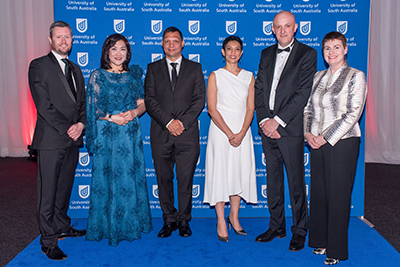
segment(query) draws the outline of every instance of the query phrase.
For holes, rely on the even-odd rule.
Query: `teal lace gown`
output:
[[[109,114],[115,114],[136,108],[136,100],[144,98],[142,78],[142,69],[136,65],[132,65],[129,72],[119,74],[107,72],[103,69],[98,69],[92,72],[87,88],[87,116],[86,143],[88,150],[93,156],[92,183],[86,240],[95,240],[108,239],[109,246],[117,246],[121,240],[132,241],[141,237],[141,233],[147,233],[153,230],[149,205],[141,129],[138,117],[126,125],[120,126],[114,123],[98,119]]]

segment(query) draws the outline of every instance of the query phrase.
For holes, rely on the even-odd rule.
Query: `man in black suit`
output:
[[[262,138],[262,142],[266,160],[267,180],[267,197],[269,209],[271,215],[269,229],[255,239],[259,242],[269,242],[276,237],[281,238],[286,237],[286,231],[284,207],[284,181],[283,162],[285,162],[288,181],[293,218],[293,225],[291,229],[293,236],[288,250],[295,251],[303,249],[308,227],[308,217],[305,187],[303,158],[304,152],[303,119],[303,110],[309,97],[316,68],[317,52],[313,49],[297,41],[294,36],[298,26],[292,13],[283,10],[274,17],[272,29],[279,43],[262,50],[255,88],[255,99],[257,118]]]
[[[168,237],[179,227],[179,235],[185,237],[191,236],[192,232],[188,224],[191,219],[192,195],[193,177],[200,152],[199,139],[198,117],[204,106],[205,98],[205,84],[201,64],[188,60],[182,56],[182,50],[184,46],[184,42],[181,31],[174,27],[168,27],[163,34],[162,46],[165,54],[164,59],[148,64],[144,88],[145,88],[145,103],[147,111],[152,118],[151,123],[150,135],[153,158],[157,179],[160,204],[163,212],[164,225],[157,237]],[[174,173],[173,169],[175,164],[178,187],[178,211],[174,206],[174,198],[173,183]]]
[[[68,258],[58,246],[58,240],[67,237],[76,237],[85,235],[85,230],[79,231],[70,226],[70,219],[67,213],[77,163],[79,155],[79,148],[83,143],[82,132],[86,123],[85,100],[85,85],[83,76],[80,67],[67,59],[72,45],[72,31],[70,26],[62,21],[57,21],[50,26],[49,35],[49,40],[53,50],[47,55],[36,59],[31,62],[29,69],[29,84],[31,92],[37,111],[37,120],[31,148],[38,150],[37,208],[38,220],[41,235],[40,240],[42,252],[53,260],[63,260]]]

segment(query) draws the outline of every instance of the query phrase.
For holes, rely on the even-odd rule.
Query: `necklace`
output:
[[[119,70],[115,71],[112,69],[108,70],[111,71],[113,73],[115,73],[120,74],[124,72],[124,70]]]

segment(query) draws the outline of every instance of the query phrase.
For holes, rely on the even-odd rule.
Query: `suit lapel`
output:
[[[168,87],[171,91],[172,93],[173,89],[172,91],[172,86],[170,81],[171,81],[169,72],[169,68],[167,64],[168,64],[166,58],[164,57],[160,62],[161,65],[160,65],[162,73],[163,76],[167,78],[165,79],[170,82],[168,82]]]
[[[71,91],[67,81],[63,72],[57,60],[51,51],[48,55],[51,61],[55,66],[54,67],[60,80],[62,83],[67,93],[74,102],[76,103],[76,101]],[[76,73],[74,68],[73,67],[74,78],[77,77]],[[76,81],[75,81],[76,83],[78,82]],[[78,84],[75,85],[78,86]]]
[[[276,62],[276,57],[277,55],[276,50],[278,46],[276,43],[275,47],[276,48],[271,50],[273,50],[273,54],[271,55],[271,59],[269,59],[268,64],[266,71],[268,75],[267,76],[267,83],[269,91],[271,90],[272,83],[273,79]]]
[[[298,43],[296,39],[295,39],[292,50],[286,63],[283,71],[281,75],[280,80],[284,78],[285,75],[291,67],[291,66],[296,55],[296,54],[298,47]]]
[[[182,82],[183,79],[180,79],[180,77],[185,77],[187,69],[187,59],[182,56],[181,67],[180,65],[179,73],[177,78],[177,82],[175,88],[176,86],[175,90],[178,90],[180,88],[179,86]]]

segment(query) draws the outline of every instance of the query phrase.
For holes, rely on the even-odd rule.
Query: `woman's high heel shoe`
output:
[[[229,236],[223,237],[218,234],[218,223],[217,225],[217,230],[218,240],[224,242],[228,242],[229,240]]]
[[[229,228],[230,231],[232,227],[233,231],[234,229],[235,234],[240,235],[247,235],[247,234],[243,229],[238,231],[235,229],[234,228],[229,218],[229,216],[227,217],[227,221]]]

